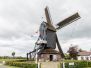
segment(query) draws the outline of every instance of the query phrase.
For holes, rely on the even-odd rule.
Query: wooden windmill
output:
[[[79,19],[80,17],[78,13],[76,13],[67,18],[57,24],[58,27],[56,28],[53,26],[52,22],[53,23],[51,19],[51,16],[49,12],[49,8],[47,7],[45,8],[45,16],[46,16],[46,20],[47,22],[45,22],[47,27],[46,29],[46,41],[47,41],[47,44],[38,44],[40,46],[39,48],[33,50],[32,52],[29,53],[32,53],[38,50],[39,50],[38,52],[38,54],[40,57],[39,58],[41,58],[41,54],[43,59],[43,55],[46,56],[44,54],[47,54],[47,55],[50,54],[50,57],[49,57],[51,61],[53,59],[52,54],[60,54],[61,58],[64,58],[64,54],[61,48],[60,43],[59,44],[58,38],[56,33],[57,33],[57,30],[61,29],[61,28],[65,27],[67,25]],[[59,51],[54,50],[56,49],[57,46]],[[44,45],[46,45],[44,46]],[[42,47],[41,47],[42,46]],[[40,49],[40,50],[39,50]]]

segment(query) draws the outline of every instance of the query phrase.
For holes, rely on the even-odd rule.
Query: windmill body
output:
[[[36,43],[36,45],[33,51],[27,54],[29,54],[34,53],[38,55],[38,58],[41,58],[39,59],[44,58],[48,59],[49,58],[50,60],[50,62],[53,58],[52,54],[53,55],[60,55],[61,58],[64,58],[64,54],[61,48],[60,44],[58,40],[57,33],[56,35],[57,31],[58,30],[71,23],[79,19],[80,17],[78,13],[76,13],[65,19],[57,24],[58,26],[56,29],[52,24],[51,17],[49,12],[49,8],[47,6],[45,9],[45,14],[47,22],[45,22],[43,21],[40,26],[39,30],[40,34],[38,39]],[[59,51],[54,50],[56,49],[57,46]],[[47,56],[48,58],[46,58]],[[48,56],[49,54],[49,57]]]
[[[56,47],[56,32],[52,31],[48,29],[47,30],[47,48],[50,48],[55,49]]]

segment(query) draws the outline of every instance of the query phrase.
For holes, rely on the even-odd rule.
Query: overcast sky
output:
[[[80,14],[81,17],[82,18],[65,27],[57,31],[58,37],[61,45],[64,52],[66,52],[68,48],[70,45],[71,44],[78,45],[80,49],[81,48],[85,50],[90,50],[91,46],[91,6],[91,1],[89,0],[0,0],[0,52],[0,56],[11,56],[11,54],[14,50],[15,51],[17,56],[26,56],[26,53],[32,50],[37,39],[37,37],[38,35],[34,33],[39,30],[38,29],[40,24],[43,20],[46,21],[45,18],[44,9],[47,5],[49,7],[52,19],[54,26],[59,22],[71,15],[77,12]],[[34,35],[34,37],[30,36],[33,35]],[[44,19],[41,18],[44,17]]]

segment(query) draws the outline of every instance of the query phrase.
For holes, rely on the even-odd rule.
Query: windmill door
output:
[[[50,61],[53,61],[53,55],[50,55]]]

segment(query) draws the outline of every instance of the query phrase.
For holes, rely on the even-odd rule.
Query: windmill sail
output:
[[[49,12],[49,8],[47,7],[46,6],[45,11],[46,19],[48,24],[52,24],[51,17]]]
[[[59,29],[75,21],[79,19],[80,19],[80,17],[78,13],[76,13],[71,16],[65,19],[57,24],[58,26],[57,30],[58,29]]]
[[[47,25],[48,29],[53,30],[51,31],[56,31],[55,27],[52,25],[52,21],[49,11],[48,7],[46,7],[45,10],[45,14],[47,22]]]

